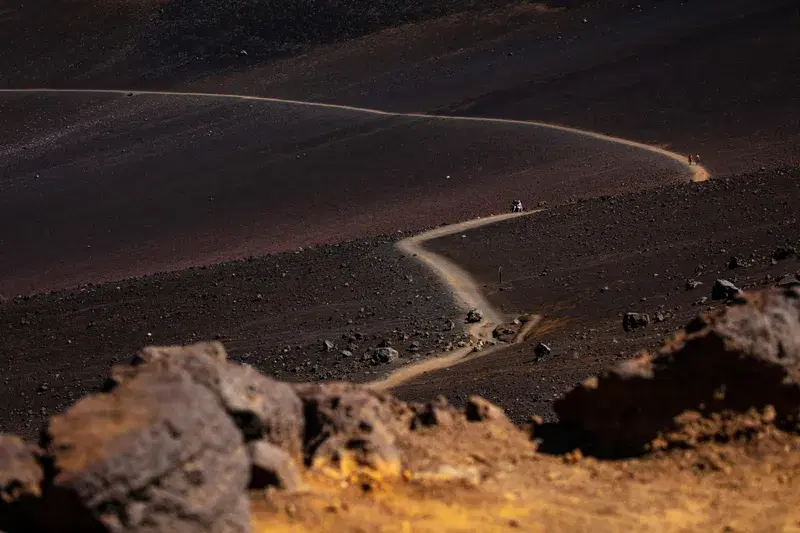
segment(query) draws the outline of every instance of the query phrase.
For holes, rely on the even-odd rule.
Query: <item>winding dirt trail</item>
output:
[[[663,148],[621,138],[571,127],[528,120],[442,115],[422,113],[401,113],[344,105],[256,96],[219,93],[166,91],[95,89],[64,89],[28,88],[26,89],[0,89],[0,94],[77,94],[120,95],[133,97],[137,95],[156,96],[198,97],[266,102],[302,106],[334,109],[386,116],[436,119],[441,120],[514,124],[542,128],[566,132],[646,150],[680,162],[690,170],[692,181],[705,181],[710,175],[702,165],[689,165],[684,156]]]
[[[457,304],[464,310],[478,308],[483,312],[483,318],[480,322],[468,325],[466,331],[471,340],[467,346],[451,352],[446,352],[397,369],[385,378],[364,384],[376,390],[388,390],[426,373],[451,367],[469,360],[496,352],[508,344],[495,344],[488,348],[475,350],[481,342],[491,341],[493,327],[506,321],[502,314],[492,306],[482,293],[476,281],[461,267],[444,257],[425,249],[423,243],[436,238],[523,216],[534,214],[539,211],[528,211],[520,213],[509,213],[474,219],[429,230],[398,242],[397,246],[403,253],[416,259],[434,272],[449,289]],[[401,113],[343,105],[246,95],[191,92],[125,90],[29,88],[25,89],[0,89],[0,94],[85,94],[137,96],[197,97],[265,102],[332,109],[396,117],[426,118],[440,120],[513,124],[561,131],[645,150],[679,162],[685,167],[692,182],[706,181],[711,175],[702,165],[690,165],[684,156],[660,147],[571,127],[528,120],[440,115],[421,113]],[[541,317],[535,314],[526,326],[527,331],[533,330]],[[520,335],[514,342],[522,342],[525,335]]]

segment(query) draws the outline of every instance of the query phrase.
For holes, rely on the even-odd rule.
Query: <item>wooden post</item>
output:
[[[502,285],[502,266],[498,267],[499,284]]]

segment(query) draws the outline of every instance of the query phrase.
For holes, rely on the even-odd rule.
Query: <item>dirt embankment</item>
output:
[[[103,393],[91,395],[45,423],[38,447],[9,435],[0,435],[0,527],[9,532],[145,531],[236,532],[289,530],[316,531],[412,531],[500,531],[545,529],[556,532],[641,530],[656,531],[775,531],[800,524],[795,502],[800,494],[800,284],[746,294],[729,294],[728,306],[695,319],[661,349],[615,366],[570,391],[557,407],[560,423],[514,427],[500,408],[479,397],[472,396],[460,411],[441,398],[429,403],[408,403],[347,383],[286,384],[228,360],[222,343],[145,348],[128,364],[113,366]]]

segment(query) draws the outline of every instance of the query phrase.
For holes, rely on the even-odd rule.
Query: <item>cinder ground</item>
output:
[[[616,193],[685,179],[685,170],[673,161],[635,148],[528,125],[385,116],[345,110],[270,102],[183,96],[50,94],[0,94],[0,117],[7,125],[0,166],[0,243],[0,295],[23,294],[268,253],[410,230],[468,219],[506,209],[508,198],[534,196],[554,204],[578,197]]]
[[[796,257],[770,264],[774,248],[796,243],[797,170],[776,172],[798,160],[797,11],[793,1],[705,2],[611,2],[561,10],[552,5],[528,4],[432,19],[336,44],[325,38],[292,57],[239,56],[236,46],[215,63],[196,53],[208,44],[198,31],[189,53],[163,53],[176,41],[137,33],[163,15],[146,3],[71,3],[78,11],[8,7],[0,14],[1,55],[4,87],[54,86],[216,90],[392,109],[550,120],[698,153],[716,176],[737,175],[727,180],[640,192],[677,179],[673,168],[607,145],[515,128],[496,129],[348,117],[342,126],[342,113],[280,115],[278,108],[169,99],[2,96],[4,169],[0,179],[0,292],[10,295],[179,267],[231,257],[428,226],[498,212],[523,188],[526,206],[546,199],[552,211],[437,244],[484,282],[490,298],[506,312],[537,311],[546,316],[533,338],[553,346],[553,357],[536,362],[530,344],[424,377],[396,391],[409,400],[480,393],[501,404],[516,421],[537,414],[551,416],[551,400],[586,375],[663,337],[711,302],[696,305],[718,275],[746,288],[800,269]],[[2,429],[33,433],[41,416],[63,408],[100,381],[108,364],[146,343],[148,331],[163,344],[220,336],[235,356],[288,379],[347,378],[373,379],[375,368],[331,361],[318,342],[360,328],[368,337],[354,354],[388,336],[396,346],[418,339],[424,354],[443,341],[413,331],[431,332],[457,314],[434,281],[381,240],[103,285],[0,304],[2,396],[10,401],[2,413]],[[617,463],[562,464],[563,459],[497,456],[510,476],[525,474],[511,508],[489,482],[484,493],[449,486],[376,490],[374,499],[309,500],[302,515],[288,500],[276,508],[289,527],[366,530],[446,529],[436,516],[450,516],[450,528],[547,526],[547,530],[768,530],[798,528],[788,502],[797,501],[797,439],[774,433],[754,444]],[[663,312],[666,320],[634,334],[622,333],[620,312]],[[627,192],[629,196],[567,205],[572,199]],[[754,266],[726,270],[731,254],[750,260]],[[504,259],[505,290],[494,285],[498,257]],[[142,41],[153,47],[163,64],[137,52]],[[264,164],[281,170],[273,182],[262,181]],[[273,511],[256,514],[257,525],[269,526]],[[687,277],[705,282],[695,291],[684,291]],[[470,182],[455,182],[454,159]],[[340,481],[319,480],[320,490],[330,489]],[[452,184],[429,181],[450,174]],[[173,27],[192,28],[190,18]]]
[[[472,230],[463,234],[430,241],[427,247],[462,265],[481,283],[490,301],[511,316],[526,313],[542,313],[543,321],[526,344],[421,378],[396,390],[402,398],[433,398],[439,394],[464,400],[466,394],[478,393],[504,406],[516,421],[526,421],[532,414],[552,418],[551,402],[566,390],[619,358],[628,358],[643,348],[652,348],[699,311],[721,305],[711,300],[711,287],[717,278],[729,279],[742,289],[769,283],[800,272],[797,254],[773,264],[772,255],[778,247],[800,249],[796,234],[800,171],[796,168],[658,189],[643,193],[587,201]],[[639,331],[626,333],[621,326],[624,312],[646,312],[654,319],[659,312],[665,319]],[[539,361],[532,351],[537,342],[546,342],[553,350],[552,356]],[[749,266],[729,269],[733,255]],[[686,290],[687,279],[703,282],[695,290]],[[502,267],[503,283],[498,280],[498,267]]]

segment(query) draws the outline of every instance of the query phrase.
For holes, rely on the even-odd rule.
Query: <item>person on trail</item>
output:
[[[695,164],[699,165],[700,163],[700,157],[697,153],[694,158]]]
[[[693,158],[691,154],[689,154],[688,157],[688,162],[689,166],[691,166],[693,162]]]
[[[514,200],[512,206],[512,212],[514,213],[518,212],[522,212],[523,210],[522,204],[520,200]]]

